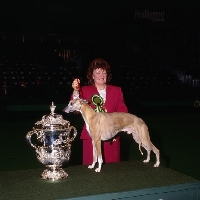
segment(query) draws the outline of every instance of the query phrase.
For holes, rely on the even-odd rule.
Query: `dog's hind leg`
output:
[[[142,161],[145,163],[149,162],[150,160],[150,154],[151,150],[147,150],[147,156],[146,160]]]
[[[151,150],[155,153],[156,157],[156,164],[155,162],[154,167],[159,167],[160,163],[160,154],[158,149],[150,142],[150,144],[148,143],[146,144],[142,144],[142,146],[146,149],[147,153],[147,159],[142,162],[146,163],[150,161],[150,154]]]
[[[147,124],[143,124],[141,127],[140,138],[141,138],[142,146],[146,149],[147,153],[147,159],[142,162],[146,162],[145,163],[149,162],[150,158],[150,154],[151,150],[155,153],[156,157],[156,164],[155,162],[154,167],[159,167],[160,161],[159,150],[154,146],[150,140],[150,138],[148,128],[146,125]]]
[[[156,157],[156,164],[155,162],[154,167],[159,167],[160,163],[160,152],[152,143],[152,151],[155,153]]]

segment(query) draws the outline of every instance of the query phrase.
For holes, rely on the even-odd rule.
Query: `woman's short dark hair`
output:
[[[100,69],[98,68],[105,70],[107,74],[107,79],[106,83],[109,83],[111,81],[112,75],[111,71],[110,67],[111,68],[109,64],[105,59],[101,58],[95,58],[89,65],[89,67],[87,71],[88,86],[89,85],[94,85],[93,72],[96,69]]]

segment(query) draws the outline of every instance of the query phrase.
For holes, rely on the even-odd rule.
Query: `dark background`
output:
[[[31,23],[36,25],[39,24],[63,24],[67,25],[75,23],[114,23],[119,24],[120,22],[127,23],[123,25],[131,27],[131,25],[148,23],[148,20],[137,20],[135,17],[135,11],[140,11],[149,10],[153,12],[165,12],[165,24],[179,24],[183,26],[191,26],[198,25],[199,19],[199,9],[197,3],[199,2],[192,0],[193,1],[185,0],[183,1],[179,0],[175,1],[171,0],[149,0],[110,0],[106,1],[104,0],[100,1],[82,0],[84,1],[76,0],[72,1],[66,0],[65,1],[59,0],[52,0],[46,1],[18,1],[17,2],[7,1],[2,2],[1,7],[1,23],[9,23],[19,25],[27,24],[31,28]],[[23,29],[25,27],[18,27]]]
[[[126,98],[130,98],[129,93],[135,93],[134,96],[141,97],[133,100],[139,102],[142,100],[189,100],[193,100],[199,96],[200,60],[199,44],[200,42],[199,23],[200,17],[198,3],[197,1],[181,0],[174,1],[170,0],[109,0],[106,1],[78,0],[71,1],[51,0],[49,1],[6,1],[1,3],[0,10],[0,27],[1,37],[0,44],[2,68],[19,64],[20,56],[32,56],[28,62],[32,64],[32,59],[49,59],[47,64],[39,61],[33,66],[36,68],[44,68],[47,66],[50,70],[50,65],[57,69],[64,66],[68,69],[75,68],[77,63],[68,62],[70,57],[76,56],[81,58],[81,67],[80,71],[70,72],[68,79],[70,83],[76,75],[83,80],[82,84],[86,84],[85,76],[86,70],[89,63],[94,57],[103,57],[107,59],[113,69],[113,83],[122,86]],[[146,15],[142,17],[135,15],[139,12],[144,13],[151,13],[152,12],[163,13],[162,17],[156,16],[153,19]],[[145,89],[149,88],[154,79],[156,87],[152,86],[153,90],[146,96],[140,95],[147,93],[137,89]],[[189,75],[191,77],[190,82],[185,82]],[[56,88],[51,94],[59,93]],[[69,93],[72,86],[68,83]],[[66,60],[66,52],[69,51],[69,53]],[[166,88],[161,87],[165,84],[167,84]],[[61,103],[66,102],[66,97]],[[9,73],[9,78],[12,78]]]
[[[20,1],[14,2],[10,1],[6,1],[1,4],[0,11],[0,31],[5,32],[11,32],[59,34],[73,35],[73,37],[82,36],[106,39],[116,37],[118,41],[123,39],[124,44],[139,45],[139,50],[145,55],[149,57],[152,61],[167,62],[178,67],[191,68],[191,65],[197,69],[194,74],[199,76],[199,9],[197,1],[181,0],[174,1],[170,0],[118,0],[98,1],[86,0],[82,1],[78,0],[70,1],[54,0],[48,1]],[[151,12],[164,12],[164,18],[161,20],[152,20],[148,18],[139,18],[134,15],[136,11],[144,12],[145,10]],[[182,60],[188,58],[183,64]],[[194,61],[189,63],[189,59]]]
[[[13,99],[18,104],[48,103],[52,101],[59,103],[66,103],[71,93],[71,82],[74,77],[80,77],[82,85],[86,84],[85,75],[89,62],[96,57],[103,57],[111,64],[113,75],[112,83],[122,87],[126,101],[138,108],[146,101],[193,101],[199,98],[200,60],[200,27],[199,22],[200,18],[198,2],[193,0],[176,1],[168,0],[105,0],[101,1],[83,0],[66,1],[56,0],[47,1],[5,1],[0,4],[0,49],[1,53],[0,60],[1,67],[0,80],[5,81],[3,72],[7,70],[7,76],[10,86],[10,91],[7,91],[12,95],[6,103],[12,104]],[[21,79],[19,75],[20,70],[24,71],[27,87],[26,94],[20,95],[24,92],[19,88]],[[31,83],[44,76],[43,87],[39,93],[35,94],[36,89]],[[144,13],[158,12],[164,15],[151,18],[147,14],[142,17],[136,16],[137,12]],[[66,77],[61,86],[58,82],[63,78],[59,74],[64,68]],[[33,97],[40,96],[45,93],[43,98],[33,101]],[[47,82],[46,69],[52,80]],[[81,67],[77,67],[78,57]],[[27,76],[29,70],[33,77]],[[56,76],[60,80],[53,80]],[[17,74],[14,78],[13,73]]]
[[[15,2],[9,1],[5,1],[1,4],[0,11],[0,15],[1,31],[20,31],[58,33],[71,33],[79,35],[82,34],[98,34],[107,33],[110,31],[115,34],[125,34],[123,35],[132,37],[139,32],[140,35],[143,31],[142,28],[152,26],[153,28],[156,26],[162,28],[167,27],[178,30],[183,29],[190,31],[197,30],[199,27],[199,10],[197,1],[181,0],[174,1],[170,0],[127,0],[114,0],[102,1],[82,0],[84,1],[76,0],[72,1],[66,0],[65,1],[59,0],[51,0],[47,1],[19,1]],[[153,23],[153,20],[138,18],[134,15],[136,10],[142,12],[148,10],[151,12],[164,12],[164,20],[160,23]]]

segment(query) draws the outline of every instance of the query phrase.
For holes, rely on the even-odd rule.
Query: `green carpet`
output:
[[[97,173],[93,170],[81,165],[71,166],[63,169],[68,173],[68,179],[56,181],[42,180],[40,179],[40,175],[45,168],[0,172],[0,199],[4,200],[8,199],[13,200],[17,199],[22,200],[51,200],[63,198],[68,198],[101,194],[136,190],[141,189],[174,185],[188,183],[196,183],[198,181],[188,176],[182,174],[178,172],[162,166],[158,168],[153,168],[153,163],[144,164],[142,161],[125,161],[127,162],[105,164],[100,173]]]

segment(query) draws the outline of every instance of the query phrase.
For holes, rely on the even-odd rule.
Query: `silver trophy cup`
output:
[[[46,166],[46,168],[41,175],[41,179],[55,180],[59,180],[64,179],[68,177],[68,175],[62,168],[63,163],[69,161],[71,153],[71,144],[77,135],[77,131],[75,127],[71,126],[69,121],[63,119],[62,115],[55,114],[54,112],[56,107],[52,101],[52,105],[50,106],[51,114],[43,116],[41,121],[37,121],[33,130],[28,132],[26,136],[27,141],[29,142],[31,146],[35,149],[37,158],[40,162]]]

